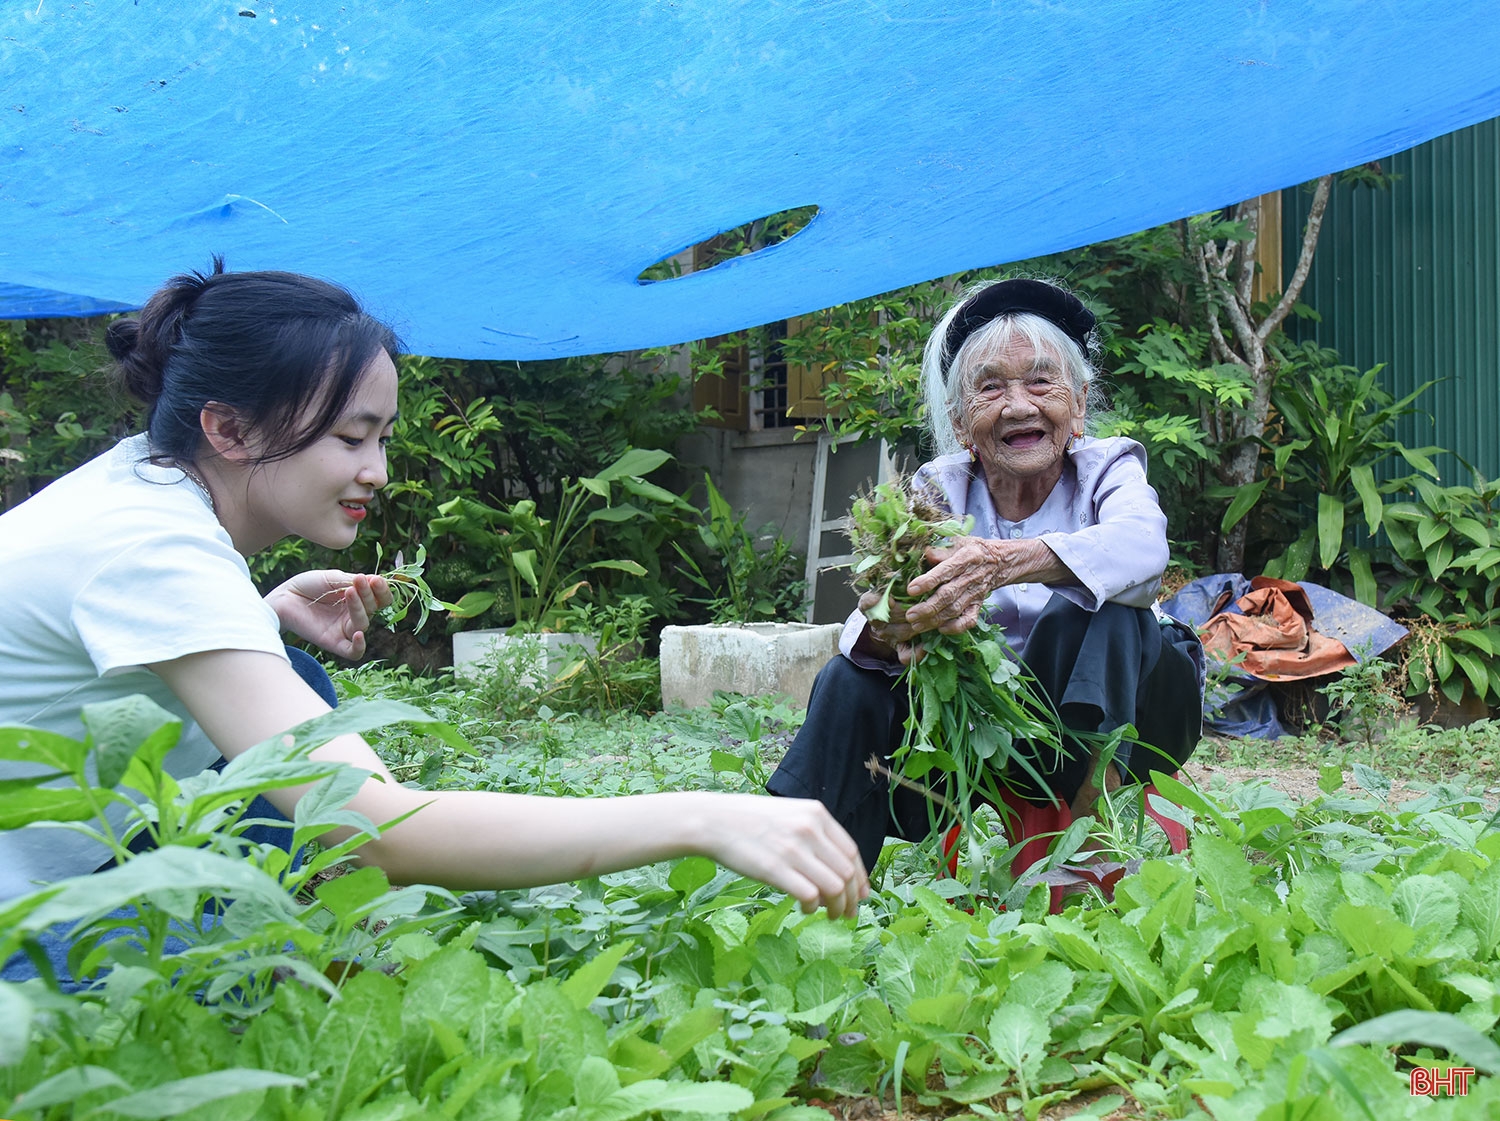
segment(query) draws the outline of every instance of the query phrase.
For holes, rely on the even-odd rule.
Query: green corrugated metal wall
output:
[[[1421,398],[1432,417],[1406,418],[1397,436],[1411,446],[1434,444],[1453,450],[1490,478],[1500,476],[1500,121],[1499,117],[1379,161],[1383,169],[1401,176],[1388,190],[1336,186],[1326,213],[1322,234],[1303,299],[1323,316],[1320,324],[1305,323],[1296,330],[1338,350],[1344,361],[1363,370],[1384,361],[1384,387],[1401,397],[1429,378],[1447,378]],[[1291,188],[1283,193],[1284,275],[1291,276],[1312,192]],[[1467,482],[1467,474],[1450,460],[1443,465],[1444,482]]]

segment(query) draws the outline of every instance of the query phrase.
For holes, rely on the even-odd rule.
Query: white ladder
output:
[[[852,496],[893,478],[896,472],[890,449],[885,440],[859,442],[856,436],[837,438],[823,432],[817,439],[806,569],[808,622],[841,622],[858,602],[843,570],[853,562],[847,535],[850,523],[849,510]],[[843,535],[836,540],[824,540],[827,534]]]

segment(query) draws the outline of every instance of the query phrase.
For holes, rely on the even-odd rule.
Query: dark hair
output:
[[[209,400],[229,405],[263,446],[256,462],[267,463],[294,455],[324,435],[340,417],[367,366],[382,350],[395,357],[401,346],[392,329],[367,314],[349,292],[337,285],[298,274],[276,271],[225,272],[222,257],[215,255],[210,273],[193,272],[175,276],[150,298],[138,316],[112,322],[105,338],[124,388],[148,407],[147,426],[153,458],[190,463],[195,459],[202,434],[200,413]],[[301,423],[302,414],[317,401],[312,418]]]

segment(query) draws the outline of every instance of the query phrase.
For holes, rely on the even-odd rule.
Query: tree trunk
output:
[[[1297,263],[1286,289],[1272,309],[1258,322],[1254,314],[1252,293],[1260,219],[1258,198],[1234,206],[1230,217],[1245,224],[1249,237],[1221,245],[1210,239],[1196,249],[1196,262],[1205,294],[1212,352],[1216,361],[1240,366],[1252,386],[1251,399],[1244,407],[1217,417],[1223,455],[1216,472],[1222,484],[1240,489],[1254,483],[1258,474],[1260,446],[1270,411],[1270,393],[1277,373],[1265,345],[1279,329],[1297,301],[1310,270],[1330,192],[1332,176],[1318,179]],[[1221,535],[1216,548],[1216,568],[1222,572],[1242,572],[1248,526],[1245,518]]]

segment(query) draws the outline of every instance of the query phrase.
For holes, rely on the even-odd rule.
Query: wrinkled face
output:
[[[1085,403],[1084,395],[1075,393],[1061,360],[1045,348],[1038,353],[1025,338],[1015,335],[1003,345],[978,358],[979,366],[970,373],[958,425],[960,439],[972,445],[992,482],[1007,479],[1044,481],[1060,477],[1063,453],[1072,434],[1082,431]]]
[[[296,535],[332,549],[350,546],[376,492],[387,483],[386,450],[397,413],[397,373],[391,358],[382,351],[366,368],[344,412],[326,433],[308,447],[287,458],[267,464],[252,474],[252,507],[262,535],[273,541]]]

